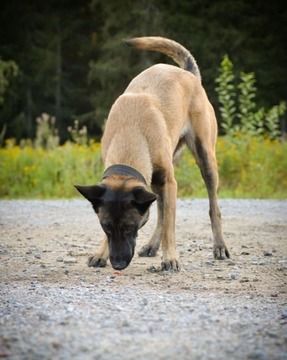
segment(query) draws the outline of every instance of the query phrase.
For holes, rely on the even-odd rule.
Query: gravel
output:
[[[212,247],[207,200],[178,200],[177,222],[176,229],[178,249],[182,265],[182,272],[176,273],[159,271],[161,253],[153,258],[141,258],[136,255],[128,268],[121,272],[113,270],[109,263],[106,268],[87,268],[87,257],[96,250],[102,235],[98,222],[89,204],[83,200],[65,201],[0,201],[0,358],[28,360],[39,359],[128,359],[280,359],[287,359],[287,201],[263,200],[220,200],[226,240],[233,258],[226,261],[214,261],[212,257]],[[153,206],[150,220],[140,233],[138,240],[138,249],[144,244],[155,226],[155,208]]]

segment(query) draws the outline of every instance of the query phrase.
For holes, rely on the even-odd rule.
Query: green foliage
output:
[[[217,157],[220,181],[219,192],[220,198],[287,198],[287,142],[282,142],[278,140],[272,140],[261,137],[251,137],[238,134],[237,136],[231,137],[219,137],[217,144]],[[207,197],[207,193],[199,170],[193,158],[187,150],[177,168],[176,166],[176,176],[178,183],[179,196],[184,197]]]
[[[278,105],[273,106],[268,111],[261,107],[257,110],[257,105],[255,101],[257,92],[255,74],[240,72],[240,82],[236,87],[235,82],[235,76],[233,70],[233,64],[226,54],[221,63],[219,71],[219,75],[215,80],[218,85],[216,90],[220,104],[221,124],[227,135],[233,136],[239,133],[252,136],[263,135],[267,136],[272,139],[277,138],[280,134],[280,117],[284,115],[286,111],[286,103],[282,102]]]
[[[232,63],[227,55],[225,55],[221,63],[220,74],[215,80],[218,85],[215,90],[217,91],[220,104],[221,104],[219,108],[221,115],[222,120],[221,125],[226,132],[231,131],[235,120],[236,115],[236,111],[235,102],[236,94],[234,82],[233,64]]]
[[[9,85],[9,82],[11,78],[17,76],[19,71],[17,64],[13,61],[3,61],[0,57],[0,106],[3,105],[4,101],[4,97],[6,90]]]
[[[73,184],[93,184],[99,180],[102,173],[102,165],[98,143],[93,144],[89,147],[67,142],[65,145],[53,148],[47,149],[40,147],[35,148],[30,146],[25,146],[22,148],[11,141],[8,141],[5,148],[0,149],[0,198],[68,198],[75,197],[77,193],[74,188]]]
[[[265,115],[265,125],[271,136],[269,137],[274,138],[275,138],[279,136],[281,134],[280,129],[280,125],[278,119],[283,116],[286,112],[287,107],[286,106],[286,102],[282,101],[279,105],[276,105],[271,108]]]
[[[256,133],[258,123],[255,121],[254,112],[257,104],[253,101],[256,95],[255,78],[254,73],[245,73],[241,72],[240,77],[241,79],[241,83],[239,83],[238,88],[240,91],[238,99],[239,104],[238,107],[238,117],[240,126],[239,126],[238,130],[242,132],[252,134]],[[259,129],[261,132],[262,130],[260,127]]]
[[[1,3],[0,20],[0,53],[3,59],[13,59],[19,68],[19,76],[12,78],[5,92],[5,100],[0,107],[0,133],[7,123],[6,137],[16,137],[18,142],[23,138],[34,138],[36,130],[34,119],[45,111],[57,118],[57,125],[62,144],[69,136],[67,128],[72,119],[79,119],[80,123],[88,127],[90,136],[101,136],[102,126],[113,101],[125,88],[131,78],[147,67],[157,62],[173,62],[165,56],[130,50],[122,44],[122,38],[146,35],[157,35],[169,37],[181,43],[190,50],[197,60],[200,67],[205,88],[212,103],[216,103],[217,98],[214,89],[214,78],[218,64],[224,54],[229,53],[233,60],[242,70],[251,69],[256,72],[259,102],[267,108],[281,99],[287,99],[287,73],[284,66],[287,62],[287,52],[282,44],[286,43],[284,28],[286,21],[286,6],[283,1],[279,2],[234,0],[139,0],[128,0],[34,1],[22,1],[12,0]],[[231,103],[231,115],[234,113]]]
[[[72,184],[86,185],[97,183],[101,178],[103,170],[99,143],[92,143],[88,146],[68,142],[62,146],[46,149],[32,146],[27,143],[22,147],[18,146],[12,141],[7,141],[5,148],[0,148],[0,198],[12,199],[21,198],[71,198],[78,195]],[[239,198],[287,198],[287,143],[258,137],[251,138],[243,135],[234,137],[219,137],[217,147],[217,154],[220,178],[220,198],[228,197]],[[178,197],[207,197],[207,193],[199,170],[193,158],[187,150],[175,170],[178,187]]]

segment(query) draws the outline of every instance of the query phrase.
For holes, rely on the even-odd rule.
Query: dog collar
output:
[[[111,175],[118,175],[129,176],[133,177],[146,184],[146,181],[143,175],[135,169],[129,166],[120,164],[116,164],[118,165],[113,165],[109,167],[105,170],[103,175],[102,180],[110,176]]]

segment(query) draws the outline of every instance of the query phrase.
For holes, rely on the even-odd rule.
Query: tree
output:
[[[123,44],[122,40],[129,37],[156,34],[160,35],[161,31],[161,18],[155,0],[148,0],[138,1],[130,0],[118,1],[108,0],[104,1],[98,0],[92,0],[92,6],[93,12],[97,19],[101,19],[100,35],[98,39],[101,50],[98,59],[89,61],[89,70],[88,79],[92,89],[93,95],[93,102],[95,109],[95,120],[97,124],[102,125],[104,119],[106,119],[110,108],[113,102],[124,90],[132,78],[142,70],[151,65],[153,56],[148,55],[144,52],[139,52],[131,50]]]
[[[287,98],[287,74],[283,65],[287,63],[286,42],[284,29],[287,18],[287,2],[276,0],[270,2],[239,0],[121,0],[68,0],[40,2],[36,0],[23,1],[17,0],[4,0],[0,11],[0,55],[4,62],[13,60],[19,68],[18,77],[12,77],[5,93],[5,100],[0,110],[0,127],[7,123],[7,136],[31,137],[35,135],[35,119],[44,112],[56,117],[62,142],[69,136],[66,130],[77,118],[82,126],[86,125],[90,134],[100,136],[102,125],[114,100],[125,88],[131,79],[142,70],[157,62],[173,63],[168,57],[159,54],[132,50],[123,45],[121,39],[128,37],[146,35],[160,35],[174,39],[190,50],[197,60],[201,70],[204,86],[212,103],[218,112],[219,104],[215,90],[216,86],[214,82],[221,59],[227,53],[233,61],[235,67],[246,73],[256,73],[258,93],[258,101],[261,106],[269,107]]]
[[[3,27],[0,31],[4,29],[8,36],[0,36],[0,53],[6,58],[13,58],[19,66],[20,72],[18,82],[14,84],[14,88],[0,113],[0,121],[8,122],[8,136],[15,136],[19,139],[23,137],[33,137],[35,133],[36,118],[44,112],[56,117],[62,140],[68,135],[67,128],[75,118],[84,114],[92,113],[93,109],[89,99],[89,95],[87,83],[88,60],[96,51],[91,35],[95,28],[89,9],[89,0],[85,1],[78,0],[71,2],[64,0],[60,2],[52,1],[41,3],[35,0],[24,2],[12,0],[5,4],[4,10],[0,16]]]
[[[218,104],[215,91],[214,80],[217,75],[217,69],[223,56],[227,54],[233,59],[234,65],[246,72],[255,72],[257,76],[258,92],[259,101],[264,105],[269,106],[281,100],[287,99],[287,89],[286,84],[287,76],[283,64],[287,64],[286,39],[286,34],[283,30],[287,20],[287,3],[280,0],[275,0],[271,2],[256,0],[251,2],[246,0],[219,0],[215,1],[205,0],[184,0],[180,1],[168,0],[161,0],[160,5],[160,10],[162,14],[165,34],[170,37],[182,42],[193,54],[197,60],[202,72],[203,83],[213,104],[218,108]]]

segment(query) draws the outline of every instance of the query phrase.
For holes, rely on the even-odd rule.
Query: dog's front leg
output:
[[[176,181],[173,176],[166,176],[166,183],[162,187],[162,193],[159,195],[162,196],[162,206],[161,210],[157,216],[161,216],[162,222],[162,250],[163,254],[162,263],[162,270],[170,270],[179,271],[180,269],[179,262],[177,258],[176,251],[175,228],[175,217],[176,207],[177,189],[177,185]]]
[[[158,195],[157,202],[157,226],[149,242],[144,246],[143,246],[139,252],[139,256],[145,257],[156,256],[156,255],[161,243],[162,243],[163,258],[162,265],[162,270],[173,270],[178,271],[180,268],[178,260],[176,256],[175,225],[176,198],[177,196],[177,184],[173,175],[169,177],[166,176],[166,171],[160,169],[154,177],[154,181],[152,185],[152,190]]]
[[[105,267],[107,263],[107,260],[109,256],[109,251],[107,238],[106,234],[101,244],[100,248],[98,252],[92,256],[88,258],[88,266],[91,267]]]
[[[163,214],[162,210],[164,206],[163,203],[163,198],[162,187],[159,185],[153,184],[152,187],[153,192],[157,194],[158,195],[157,202],[157,224],[154,232],[151,238],[147,244],[142,247],[138,254],[139,254],[140,257],[152,257],[156,256],[160,246],[162,238],[163,226]]]

